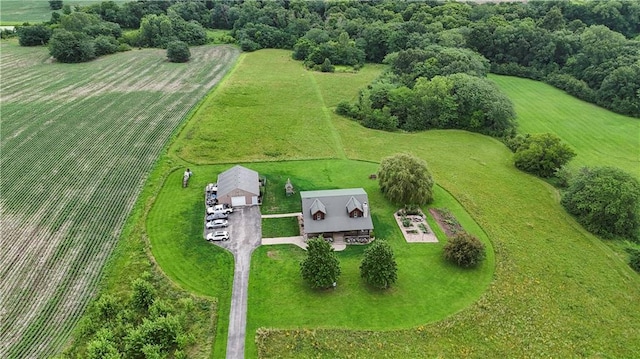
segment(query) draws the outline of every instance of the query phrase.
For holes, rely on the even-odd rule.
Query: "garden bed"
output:
[[[437,243],[438,240],[427,222],[424,214],[420,211],[415,214],[406,214],[402,210],[395,212],[394,217],[406,241],[410,243],[412,242]]]

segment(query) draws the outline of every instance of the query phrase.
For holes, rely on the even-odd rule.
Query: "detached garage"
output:
[[[238,165],[218,175],[218,188],[217,195],[218,203],[231,205],[233,207],[256,205],[260,204],[260,184],[259,177],[257,172]]]

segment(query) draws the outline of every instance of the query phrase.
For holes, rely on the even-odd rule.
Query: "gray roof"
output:
[[[325,214],[326,214],[326,208],[322,202],[318,199],[316,198],[313,202],[310,208],[310,215],[313,215],[319,211]]]
[[[224,196],[236,189],[240,189],[256,196],[260,194],[259,185],[259,177],[257,172],[238,165],[237,165],[218,175],[218,184],[217,182],[218,190],[217,195],[220,197]]]
[[[353,189],[323,190],[319,191],[304,191],[300,192],[302,203],[302,211],[304,219],[305,232],[310,233],[335,232],[358,230],[373,230],[373,224],[369,210],[364,208],[364,203],[368,203],[368,197],[366,192],[361,188],[355,188]],[[312,215],[312,207],[319,202],[325,207],[325,220],[313,220]],[[366,212],[366,217],[349,218],[349,206],[353,206]]]

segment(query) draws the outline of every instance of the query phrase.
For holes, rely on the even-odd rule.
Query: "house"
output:
[[[217,199],[219,204],[227,204],[233,207],[252,205],[257,205],[261,202],[259,177],[257,172],[238,165],[230,169],[219,174],[217,185]]]
[[[347,243],[354,242],[368,242],[373,229],[373,225],[369,210],[367,193],[361,187],[352,189],[346,189],[311,191],[300,191],[302,202],[302,211],[304,230],[307,238],[315,237],[321,235],[325,238],[346,239]]]

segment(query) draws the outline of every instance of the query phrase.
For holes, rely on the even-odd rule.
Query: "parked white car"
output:
[[[206,222],[206,228],[208,229],[223,228],[228,226],[228,221],[224,219],[217,219],[212,221]]]
[[[209,233],[206,238],[209,241],[225,241],[229,240],[229,233],[226,231],[218,231],[210,233]]]

